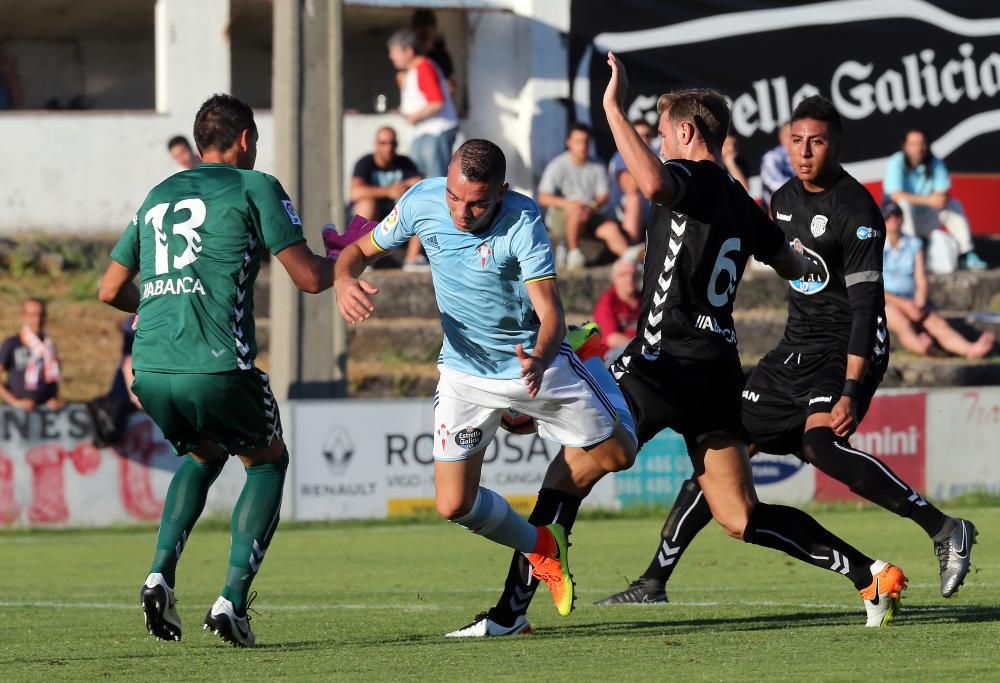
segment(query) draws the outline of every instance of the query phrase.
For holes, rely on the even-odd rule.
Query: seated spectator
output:
[[[890,203],[883,210],[886,228],[886,239],[884,249],[884,278],[887,322],[889,330],[895,333],[905,348],[921,356],[929,355],[935,340],[945,351],[969,358],[981,358],[991,354],[995,341],[993,333],[983,333],[975,342],[971,342],[950,326],[944,318],[934,312],[928,298],[928,286],[921,241],[916,237],[902,233],[903,213],[898,204]]]
[[[395,130],[390,127],[381,127],[376,134],[374,152],[361,157],[355,165],[350,186],[350,200],[352,204],[348,214],[357,214],[377,222],[385,218],[402,195],[422,178],[414,162],[408,157],[396,153],[398,143]],[[409,241],[404,262],[404,270],[424,269],[429,265],[422,253],[419,239],[415,237]]]
[[[594,321],[600,326],[608,351],[605,358],[610,362],[620,354],[624,346],[635,337],[641,309],[639,270],[634,260],[627,258],[618,258],[612,269],[610,286],[596,302],[593,314]]]
[[[186,137],[182,135],[178,135],[171,138],[168,142],[168,151],[176,163],[184,170],[189,170],[201,164],[201,159],[195,151]]]
[[[125,435],[129,417],[138,410],[142,410],[142,406],[138,398],[132,391],[134,376],[132,365],[132,349],[135,336],[135,326],[138,316],[130,313],[118,326],[123,342],[120,362],[113,379],[111,389],[107,394],[94,399],[85,404],[85,408],[90,418],[93,429],[93,444],[100,448],[120,444]]]
[[[762,185],[762,199],[766,209],[770,204],[770,199],[774,192],[782,186],[795,175],[791,162],[789,152],[791,137],[791,122],[786,122],[780,127],[778,136],[779,144],[764,154],[761,159],[760,174]]]
[[[414,137],[410,150],[411,155],[422,175],[426,177],[446,176],[458,130],[459,120],[449,89],[439,67],[431,60],[419,53],[420,43],[418,36],[411,28],[399,30],[391,36],[388,42],[388,52],[390,61],[400,74],[401,101],[399,111],[414,128]]]
[[[738,138],[734,135],[730,133],[725,139],[721,151],[722,159],[724,166],[731,177],[741,184],[745,191],[749,192],[749,186],[748,177],[750,172],[749,165],[746,161],[739,153],[739,147]]]
[[[636,182],[626,166],[620,152],[616,151],[609,165],[609,185],[611,189],[608,217],[617,220],[631,243],[638,244],[644,240],[644,228],[649,215],[650,203],[640,191]],[[632,122],[634,128],[646,144],[652,148],[655,137],[653,127],[644,119],[637,119]]]
[[[908,235],[916,235],[925,239],[942,224],[958,244],[961,265],[970,270],[986,269],[987,265],[973,250],[970,226],[961,204],[949,195],[951,184],[948,172],[943,161],[932,154],[926,133],[918,128],[911,128],[905,134],[901,150],[890,157],[885,172],[883,187],[884,196],[901,207],[903,218],[903,232]]]
[[[605,243],[610,251],[619,257],[629,248],[629,242],[616,221],[606,217],[605,211],[609,196],[607,173],[602,165],[589,158],[591,131],[588,126],[578,123],[571,127],[566,142],[567,151],[555,157],[544,169],[538,188],[538,204],[547,209],[547,225],[558,236],[564,236],[567,251],[566,266],[572,270],[586,266],[586,259],[579,247],[580,238],[585,234],[592,232]]]
[[[0,346],[0,364],[6,372],[6,379],[0,386],[0,398],[8,405],[31,411],[40,406],[45,406],[53,410],[59,410],[63,404],[58,398],[60,374],[60,366],[54,343],[45,333],[46,310],[45,302],[39,299],[33,298],[24,301],[21,309],[22,325],[20,332],[8,338]]]

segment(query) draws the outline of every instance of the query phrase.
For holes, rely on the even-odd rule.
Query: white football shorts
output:
[[[615,428],[616,413],[610,401],[568,345],[563,344],[551,366],[544,373],[541,387],[535,398],[529,398],[526,383],[521,379],[498,379],[477,377],[439,365],[440,379],[435,397],[433,458],[444,461],[460,461],[482,452],[492,441],[500,423],[502,413],[509,408],[535,419],[539,436],[569,447],[587,447],[608,439]]]

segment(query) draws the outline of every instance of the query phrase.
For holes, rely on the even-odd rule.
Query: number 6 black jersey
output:
[[[671,207],[654,204],[648,228],[640,322],[637,335],[625,350],[622,360],[626,365],[628,356],[639,356],[651,361],[663,353],[675,358],[695,360],[738,359],[737,343],[732,314],[734,296],[750,255],[766,263],[781,249],[785,237],[737,182],[712,161],[671,160],[665,164],[677,184],[677,192]]]
[[[798,178],[791,179],[774,194],[771,202],[772,216],[790,241],[799,240],[808,255],[819,261],[825,273],[790,282],[789,314],[784,336],[777,349],[795,353],[836,352],[887,360],[888,341],[884,326],[884,294],[882,276],[885,229],[882,215],[869,192],[848,173],[841,171],[841,176],[827,189],[818,193],[807,192]]]

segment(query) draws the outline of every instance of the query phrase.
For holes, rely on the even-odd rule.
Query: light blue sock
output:
[[[480,486],[476,499],[469,513],[453,521],[460,526],[500,544],[524,553],[530,553],[535,547],[537,540],[537,529],[515,512],[506,499],[490,489]]]
[[[601,358],[595,356],[584,362],[584,366],[598,384],[617,413],[619,421],[627,430],[637,445],[635,422],[631,414],[626,400],[613,376]]]

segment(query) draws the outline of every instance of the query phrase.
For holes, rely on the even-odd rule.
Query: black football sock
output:
[[[531,566],[522,552],[514,552],[502,594],[492,613],[492,617],[496,622],[506,626],[512,625],[517,617],[526,613],[533,596],[538,586],[538,582],[531,574]],[[539,492],[536,504],[527,520],[534,526],[543,526],[554,523],[562,525],[568,533],[574,524],[582,499],[576,496],[553,489],[543,488]]]
[[[836,437],[829,427],[809,429],[803,436],[803,458],[824,473],[848,486],[852,492],[900,516],[912,519],[932,538],[941,532],[949,518],[910,487],[887,466],[872,455],[851,447],[845,438]]]
[[[660,543],[649,566],[640,578],[657,580],[666,583],[677,565],[683,553],[694,538],[712,519],[711,511],[700,487],[694,479],[685,481],[680,488],[672,509],[661,531]]]
[[[872,582],[871,567],[873,560],[831,533],[805,512],[786,506],[756,503],[744,533],[744,541],[782,551],[790,556],[818,567],[843,574],[850,579],[858,590],[862,590]]]

